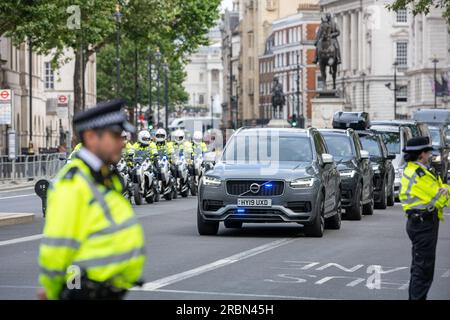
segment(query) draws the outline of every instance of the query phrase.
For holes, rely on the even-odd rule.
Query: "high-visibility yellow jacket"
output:
[[[160,155],[166,155],[170,163],[172,161],[172,157],[175,151],[173,144],[169,141],[167,141],[163,143],[154,143],[152,146],[156,152],[155,154]]]
[[[207,147],[206,143],[202,141],[198,144],[196,144],[193,142],[191,143],[192,145],[193,154],[195,155],[202,154],[206,152],[207,152]]]
[[[119,178],[115,175],[110,179],[110,187],[106,187],[95,182],[89,167],[80,158],[76,157],[60,171],[48,192],[48,204],[44,235],[39,251],[40,279],[49,299],[57,299],[67,280],[73,279],[73,275],[69,275],[66,271],[68,267],[75,266],[86,271],[89,279],[96,281],[102,281],[111,280],[113,285],[119,288],[130,288],[140,279],[145,260],[143,230],[136,218],[129,202],[121,195],[122,189]]]
[[[72,151],[67,159],[70,160],[71,160],[76,153],[81,149],[82,145],[82,143],[78,143],[74,148],[73,151]]]
[[[435,208],[438,210],[438,216],[440,220],[443,220],[443,208],[450,204],[450,197],[443,195],[439,191],[442,187],[450,190],[450,186],[443,183],[440,177],[435,175],[431,172],[418,164],[413,162],[409,162],[403,172],[401,183],[401,189],[399,197],[403,208],[405,211],[414,209],[423,210]]]

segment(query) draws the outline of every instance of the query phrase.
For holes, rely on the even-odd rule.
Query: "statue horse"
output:
[[[280,119],[282,118],[281,114],[282,108],[285,104],[285,97],[283,93],[281,92],[276,92],[272,97],[272,105],[274,109],[274,110],[273,114],[275,119]]]
[[[337,54],[336,49],[332,42],[332,40],[328,33],[321,42],[321,47],[319,51],[320,52],[319,57],[319,63],[322,80],[324,84],[324,89],[326,88],[326,84],[327,76],[326,67],[329,66],[329,71],[332,76],[333,80],[333,89],[336,90],[336,83],[337,65],[338,67],[337,58]]]

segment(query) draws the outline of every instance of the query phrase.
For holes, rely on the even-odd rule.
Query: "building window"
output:
[[[399,23],[407,23],[407,9],[398,9],[396,12],[396,22]]]
[[[248,33],[248,46],[249,48],[253,48],[254,37],[253,33]]]
[[[408,87],[406,86],[400,86],[397,92],[397,102],[407,102],[408,92]]]
[[[212,81],[216,82],[219,81],[219,70],[215,69],[213,69],[212,72]]]
[[[204,104],[204,94],[199,94],[199,104],[202,105]]]
[[[420,78],[416,78],[415,95],[415,99],[416,103],[420,103],[421,101],[421,80]]]
[[[204,81],[204,73],[200,72],[202,73],[199,73],[199,81],[202,82]]]
[[[50,62],[45,62],[45,88],[48,89],[54,89],[54,73],[52,69],[51,64]]]
[[[254,69],[253,62],[253,60],[254,62],[253,57],[248,57],[249,69],[250,71]]]
[[[398,64],[399,67],[406,67],[407,65],[407,54],[408,42],[404,41],[400,41],[396,43],[396,60]]]

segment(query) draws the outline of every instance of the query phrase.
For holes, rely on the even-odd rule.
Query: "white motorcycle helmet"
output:
[[[201,131],[195,131],[193,135],[192,140],[194,144],[199,145],[202,141],[203,135]]]
[[[151,140],[151,134],[147,130],[143,130],[139,132],[138,135],[137,139],[140,144],[145,145],[149,145]]]
[[[179,129],[177,130],[175,130],[172,135],[174,141],[178,144],[182,144],[185,140],[185,132],[183,130]]]
[[[166,131],[162,128],[158,129],[157,130],[155,133],[155,138],[156,142],[161,143],[165,141],[167,137],[167,135]]]

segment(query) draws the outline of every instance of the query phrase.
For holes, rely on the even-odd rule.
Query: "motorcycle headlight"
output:
[[[204,180],[203,181],[205,185],[209,186],[213,186],[217,187],[221,185],[221,180],[218,178],[210,176],[204,176]]]
[[[344,171],[340,171],[340,176],[343,178],[353,178],[355,176],[356,172],[355,170],[342,170]]]
[[[310,188],[314,185],[315,179],[316,178],[298,178],[300,179],[296,179],[290,182],[290,186],[293,188]]]

